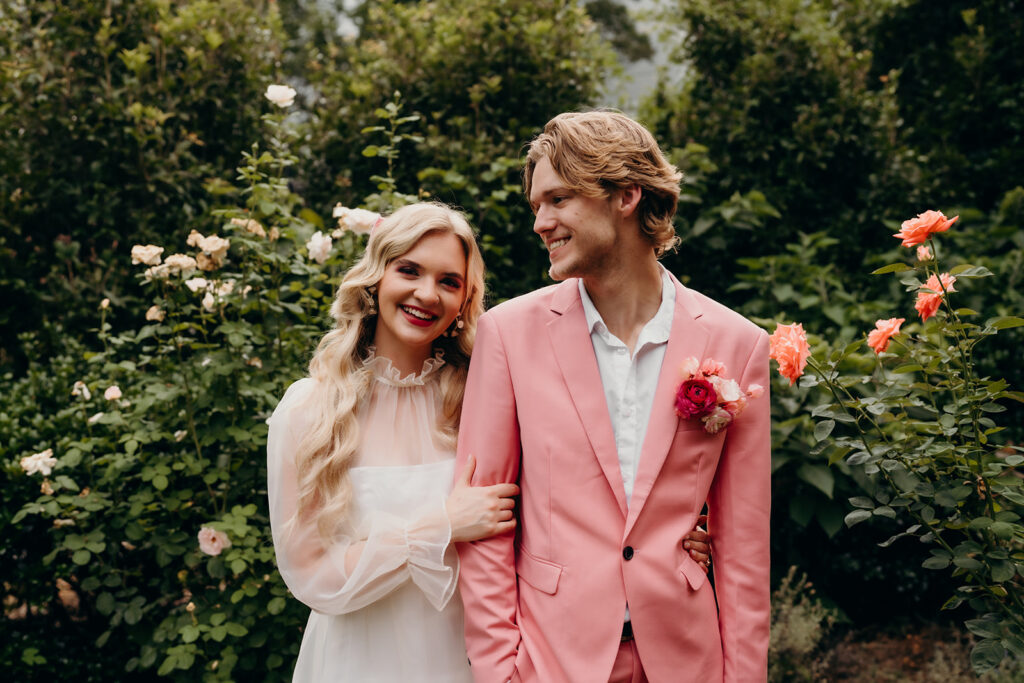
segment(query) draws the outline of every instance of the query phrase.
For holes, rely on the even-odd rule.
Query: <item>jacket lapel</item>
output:
[[[622,516],[626,518],[626,501],[615,439],[598,366],[580,297],[576,279],[571,279],[556,286],[552,299],[551,310],[558,315],[547,326],[557,361],[578,415],[595,454],[619,505]]]
[[[649,494],[667,456],[678,427],[678,417],[674,409],[675,394],[681,380],[680,367],[685,358],[692,356],[702,361],[710,336],[699,320],[701,313],[699,305],[690,293],[672,277],[676,292],[676,300],[671,329],[664,359],[659,377],[647,430],[643,445],[627,517],[626,530],[627,535],[636,520]]]

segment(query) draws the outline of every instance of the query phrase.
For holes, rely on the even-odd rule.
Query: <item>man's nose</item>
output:
[[[556,223],[553,211],[543,206],[536,211],[533,229],[535,233],[542,234],[549,231],[555,227]]]

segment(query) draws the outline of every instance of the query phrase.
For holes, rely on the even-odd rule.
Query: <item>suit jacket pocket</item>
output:
[[[563,567],[555,563],[535,557],[519,545],[516,560],[516,572],[519,577],[534,588],[548,594],[552,595],[556,593],[558,583]]]
[[[689,557],[685,557],[678,569],[684,576],[692,589],[695,591],[699,590],[707,580],[705,572]]]

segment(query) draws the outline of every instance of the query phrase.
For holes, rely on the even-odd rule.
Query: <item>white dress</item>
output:
[[[271,417],[268,441],[268,489],[272,530],[279,569],[293,595],[312,609],[292,680],[304,682],[457,683],[472,681],[464,647],[462,606],[456,588],[459,566],[444,505],[453,480],[454,448],[436,433],[440,403],[436,371],[444,362],[438,358],[427,360],[421,373],[402,378],[387,358],[371,358],[366,363],[373,376],[370,395],[357,409],[361,443],[349,474],[354,492],[343,533],[324,545],[314,523],[296,521],[297,479],[293,452],[309,423],[309,414],[303,405],[315,381],[308,378],[293,383]],[[346,572],[345,554],[354,543],[363,547],[353,571]]]

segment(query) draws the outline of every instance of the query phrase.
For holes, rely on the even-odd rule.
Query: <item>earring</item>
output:
[[[464,328],[464,322],[461,317],[460,313],[455,319],[446,334],[447,337],[453,338],[457,336],[460,330]]]
[[[367,309],[367,315],[371,316],[377,314],[376,297],[377,289],[377,285],[372,285],[366,289],[366,291],[370,300]]]

